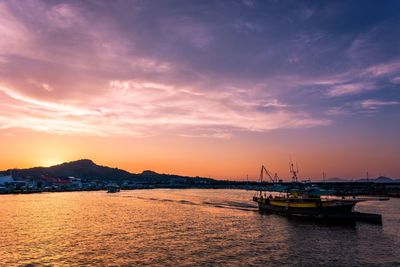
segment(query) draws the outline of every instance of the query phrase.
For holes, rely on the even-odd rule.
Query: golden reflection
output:
[[[274,266],[295,265],[302,259],[306,259],[307,265],[315,266],[319,265],[352,266],[371,265],[372,260],[378,260],[378,265],[386,266],[398,258],[395,252],[400,245],[397,233],[377,231],[373,228],[362,226],[356,229],[334,227],[330,228],[292,220],[278,215],[260,215],[251,200],[254,192],[242,190],[222,190],[190,189],[186,190],[159,189],[155,190],[142,190],[122,191],[116,194],[108,194],[104,191],[90,192],[78,192],[46,193],[26,195],[1,195],[0,220],[0,266],[177,266],[201,266],[213,264],[228,266],[270,265]],[[382,211],[388,218],[384,225],[390,229],[398,229],[398,212],[400,200],[382,203]],[[382,247],[387,248],[383,258],[380,252]],[[347,253],[350,247],[358,249],[353,253]],[[354,253],[359,253],[360,257],[353,257]]]

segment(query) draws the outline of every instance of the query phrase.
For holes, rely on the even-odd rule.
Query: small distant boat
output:
[[[354,208],[357,203],[363,201],[367,201],[366,199],[348,198],[343,197],[339,198],[335,198],[321,197],[324,195],[330,195],[332,192],[327,191],[307,183],[307,184],[297,182],[297,172],[299,171],[294,169],[293,164],[291,164],[291,172],[293,175],[293,182],[285,185],[275,183],[275,179],[271,176],[264,166],[262,166],[260,177],[260,183],[262,186],[264,170],[273,182],[264,190],[260,186],[260,190],[252,199],[257,203],[260,211],[273,213],[288,216],[292,216],[305,217],[335,222],[362,221],[380,224],[382,223],[382,217],[378,214],[374,214],[355,212]],[[272,191],[281,192],[280,196],[273,197],[270,193],[268,197],[264,191]]]
[[[120,188],[119,186],[115,184],[110,184],[112,185],[108,185],[107,188],[107,193],[115,193],[120,192]]]

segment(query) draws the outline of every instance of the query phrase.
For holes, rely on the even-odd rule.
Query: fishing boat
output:
[[[115,193],[120,192],[120,187],[118,185],[114,184],[111,184],[107,186],[107,193]]]
[[[359,202],[368,200],[366,199],[359,199],[355,197],[336,197],[330,196],[335,192],[328,190],[324,190],[314,185],[309,182],[303,183],[298,182],[298,169],[295,169],[293,163],[290,163],[290,170],[293,176],[291,183],[287,183],[277,182],[278,176],[273,177],[263,165],[261,169],[260,178],[260,189],[252,199],[258,204],[260,212],[273,213],[288,216],[306,217],[333,222],[358,221],[362,221],[381,224],[382,220],[381,215],[377,214],[362,213],[354,211],[354,207]],[[269,177],[271,182],[266,183],[263,181],[265,172]],[[279,195],[272,196],[271,193],[267,196],[267,192],[280,192]]]

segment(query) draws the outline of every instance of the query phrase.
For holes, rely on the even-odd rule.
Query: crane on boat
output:
[[[268,171],[264,165],[261,166],[260,177],[260,182],[262,183],[264,179],[264,173],[268,176],[270,181],[273,183],[277,183],[279,180],[279,178],[276,172],[273,178],[272,176],[269,171]]]

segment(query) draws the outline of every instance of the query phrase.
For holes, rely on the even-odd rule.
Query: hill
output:
[[[332,178],[330,178],[326,179],[326,182],[348,182],[350,181],[342,178],[334,177]]]
[[[18,177],[30,177],[35,178],[44,175],[62,178],[72,177],[71,176],[90,180],[97,179],[114,179],[118,180],[123,179],[131,179],[134,175],[126,171],[115,168],[112,168],[95,164],[92,160],[86,159],[79,160],[65,163],[49,167],[37,167],[25,169],[12,169],[13,176]]]
[[[10,173],[11,170],[14,177],[25,178],[31,178],[33,179],[41,177],[43,175],[60,178],[76,177],[90,181],[124,181],[144,182],[151,183],[168,183],[178,181],[183,183],[197,181],[197,182],[214,181],[213,179],[197,177],[191,177],[157,173],[152,171],[144,171],[138,175],[121,169],[98,165],[88,158],[75,161],[69,162],[49,167],[37,167],[25,169],[15,169],[2,171],[3,175]]]
[[[380,176],[376,178],[371,178],[367,179],[367,178],[356,179],[348,180],[350,179],[338,178],[339,177],[330,178],[326,179],[326,182],[337,183],[344,182],[342,183],[351,182],[364,182],[383,183],[396,183],[400,182],[400,179],[393,179],[388,177],[382,176]]]
[[[389,183],[398,182],[397,180],[387,177],[383,176],[379,176],[379,177],[371,179],[362,178],[362,179],[357,180],[357,182],[367,182],[384,183]]]

